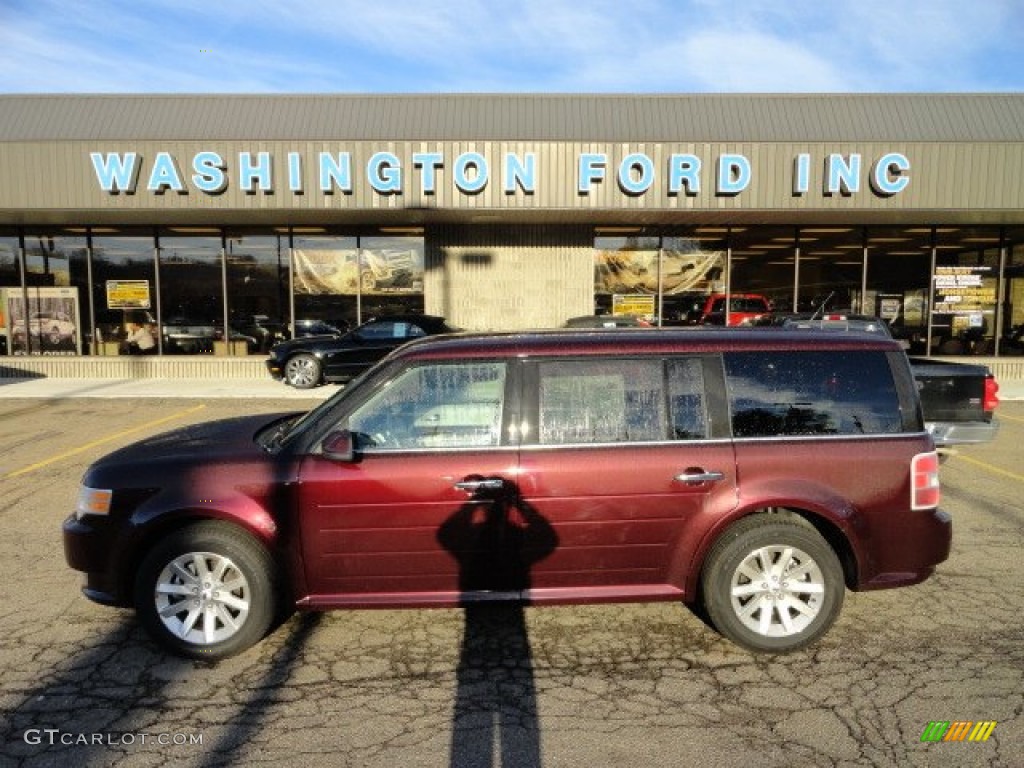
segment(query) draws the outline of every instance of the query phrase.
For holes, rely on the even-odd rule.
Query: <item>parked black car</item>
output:
[[[304,337],[280,343],[271,348],[267,366],[271,376],[299,389],[313,388],[325,382],[344,383],[356,377],[390,352],[408,341],[425,336],[453,332],[459,330],[448,325],[444,318],[425,315],[396,315],[373,319],[348,332]]]
[[[350,329],[349,325],[343,321],[340,323],[332,323],[319,319],[296,319],[294,326],[295,330],[294,337],[297,338],[309,336],[336,334],[340,334]]]
[[[274,344],[290,338],[287,325],[282,322],[272,320],[269,316],[257,314],[241,316],[235,319],[231,325],[233,332],[252,340],[248,350],[251,353],[267,353]]]

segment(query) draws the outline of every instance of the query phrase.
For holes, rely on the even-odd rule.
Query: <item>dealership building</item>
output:
[[[259,330],[319,320],[339,326],[398,311],[443,315],[455,326],[480,330],[555,327],[578,315],[640,313],[656,324],[686,324],[710,294],[765,296],[777,311],[843,310],[883,316],[923,354],[1005,357],[1024,350],[1024,161],[1024,93],[980,94],[652,95],[0,95],[0,336],[6,361],[42,356],[111,357],[124,353],[126,334],[140,325],[152,329],[159,355],[251,356],[265,351]]]

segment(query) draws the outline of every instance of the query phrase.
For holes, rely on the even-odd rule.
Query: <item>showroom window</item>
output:
[[[5,301],[9,327],[9,354],[82,355],[88,321],[87,241],[84,236],[69,236],[49,233],[25,232],[24,242],[25,287],[23,294],[7,294]]]
[[[293,236],[292,257],[294,296],[294,314],[297,326],[308,320],[320,320],[343,329],[382,315],[423,312],[424,241],[422,236],[387,235],[352,236],[309,235],[297,233]]]
[[[91,242],[93,312],[95,317],[94,354],[114,355],[127,354],[128,326],[130,322],[145,326],[160,345],[156,323],[156,297],[155,240],[151,234],[116,234],[97,233],[94,229]]]
[[[161,345],[164,354],[225,354],[228,348],[224,343],[225,314],[223,285],[222,244],[220,235],[182,235],[170,231],[161,234],[158,243],[160,297]]]
[[[232,354],[266,354],[274,343],[289,337],[289,311],[288,234],[248,234],[241,231],[229,231],[225,238],[225,271]]]
[[[999,341],[999,354],[1004,355],[1019,356],[1024,354],[1024,228],[1008,228],[1006,232],[1005,265],[1004,275],[1006,282],[1002,312],[1002,326]]]

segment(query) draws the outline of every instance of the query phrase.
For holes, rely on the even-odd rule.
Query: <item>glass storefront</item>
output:
[[[1007,228],[1003,275],[1005,280],[1001,306],[1001,326],[999,340],[998,355],[1024,355],[1024,227]]]
[[[424,312],[425,236],[418,230],[332,233],[323,229],[96,229],[0,231],[0,354],[116,355],[140,352],[133,335],[152,336],[152,354],[264,355],[275,341],[328,326],[344,329],[378,315]],[[595,313],[644,315],[654,324],[681,325],[697,323],[708,295],[762,295],[777,312],[844,311],[882,316],[917,354],[966,355],[1024,355],[1024,227],[702,226],[658,231],[636,227],[595,228],[593,286]]]
[[[735,298],[749,293],[766,299],[776,312],[839,311],[880,316],[889,322],[895,336],[907,340],[913,353],[951,355],[1024,354],[1024,246],[1021,228],[919,227],[704,227],[662,237],[636,228],[632,234],[609,235],[615,228],[598,229],[595,239],[595,309],[596,313],[640,314],[656,324],[671,325],[699,323],[700,309],[709,294],[728,291]],[[999,303],[1001,279],[1004,299]],[[1002,329],[996,345],[997,327]]]

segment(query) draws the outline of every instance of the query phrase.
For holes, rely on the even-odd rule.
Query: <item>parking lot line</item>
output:
[[[112,434],[36,463],[15,471],[11,472],[4,476],[6,479],[24,475],[85,451],[97,446],[113,441],[131,434],[155,427],[170,421],[189,415],[205,408],[206,404],[201,404],[191,408]]]
[[[1001,468],[983,461],[967,456],[961,453],[957,453],[956,458],[967,462],[985,469],[991,472],[1005,476],[1019,481],[1024,482],[1024,475],[1007,470]]]

